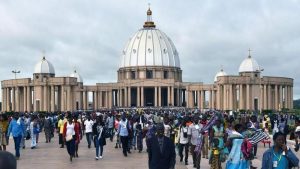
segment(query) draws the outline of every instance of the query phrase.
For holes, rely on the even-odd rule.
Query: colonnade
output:
[[[217,96],[217,109],[226,110],[267,110],[265,109],[272,110],[280,110],[284,108],[293,109],[293,87],[289,85],[262,84],[261,85],[253,84],[254,85],[248,84],[225,84],[223,85],[218,85],[217,88],[218,93]]]
[[[200,109],[215,109],[216,107],[216,100],[217,94],[216,90],[210,89],[206,89],[195,90],[187,89],[187,91],[185,92],[187,99],[187,103],[186,101],[187,107],[192,108],[197,107]]]

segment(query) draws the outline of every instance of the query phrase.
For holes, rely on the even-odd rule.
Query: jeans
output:
[[[191,145],[191,151],[193,159],[193,164],[197,167],[195,168],[200,169],[201,154],[200,153],[198,157],[197,153],[194,151],[196,147],[196,145]]]
[[[36,139],[36,137],[37,139],[36,134],[31,133],[32,137],[31,138],[31,147],[36,147],[37,144]]]
[[[126,155],[127,155],[128,147],[128,138],[130,137],[126,136],[120,136],[121,144],[122,142],[123,154]]]
[[[67,151],[70,156],[74,156],[75,154],[75,139],[73,138],[72,140],[68,141],[66,141],[66,143]]]
[[[187,143],[185,144],[179,144],[179,151],[180,161],[182,161],[183,157],[183,149],[185,149],[185,157],[184,155],[185,159],[185,162],[188,162],[188,157],[189,151],[188,153],[189,149],[189,144]]]
[[[90,132],[91,133],[86,133],[86,137],[88,144],[89,148],[91,146],[91,142],[93,139],[92,133]]]
[[[108,131],[109,129],[110,136],[110,140],[113,141],[114,132],[114,128],[109,128]]]
[[[24,134],[21,139],[20,147],[25,147],[25,138],[26,134]]]
[[[102,144],[101,139],[96,138],[96,157],[99,157],[99,148],[100,150],[100,156],[104,155],[103,154],[103,142]]]
[[[136,131],[134,129],[133,139],[132,137],[131,144],[132,142],[131,146],[136,147],[137,138]]]
[[[15,153],[16,157],[20,157],[20,145],[22,137],[21,134],[20,136],[14,137],[13,137],[15,145]]]

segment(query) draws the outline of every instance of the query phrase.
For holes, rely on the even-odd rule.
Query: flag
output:
[[[269,135],[268,134],[264,132],[260,129],[261,130],[256,130],[256,131],[253,136],[249,138],[249,142],[253,145],[256,144],[266,138],[269,138]]]

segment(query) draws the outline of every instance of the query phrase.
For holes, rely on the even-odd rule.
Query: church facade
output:
[[[123,51],[121,56],[119,69],[117,70],[118,78],[116,83],[98,83],[95,85],[84,85],[83,80],[79,73],[75,70],[71,75],[64,77],[56,77],[54,67],[45,57],[36,64],[32,78],[5,80],[1,81],[2,97],[2,111],[14,111],[18,112],[45,111],[51,112],[58,111],[71,111],[92,109],[94,110],[106,108],[121,107],[142,107],[153,106],[157,107],[172,106],[182,106],[190,108],[229,110],[280,110],[284,108],[289,109],[293,108],[293,78],[279,77],[261,76],[262,69],[250,54],[242,62],[240,66],[238,75],[227,75],[223,69],[217,73],[213,84],[204,84],[201,82],[183,82],[179,56],[176,48],[172,41],[165,33],[158,29],[152,19],[152,11],[148,8],[147,15],[147,20],[141,29],[137,31],[127,43]]]

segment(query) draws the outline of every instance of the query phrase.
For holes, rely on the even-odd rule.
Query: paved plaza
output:
[[[79,149],[79,158],[74,158],[72,164],[69,160],[66,148],[59,148],[58,141],[58,137],[56,134],[51,143],[45,143],[44,133],[41,133],[40,136],[38,147],[37,149],[30,149],[30,140],[26,141],[26,148],[21,150],[21,157],[18,161],[18,169],[72,169],[70,168],[94,169],[98,168],[105,169],[144,169],[148,168],[148,163],[147,154],[145,150],[139,154],[137,150],[133,150],[132,153],[125,157],[122,154],[122,149],[114,149],[115,142],[111,142],[107,138],[107,144],[104,149],[103,159],[96,161],[95,158],[95,148],[88,149],[87,144],[85,137],[81,141]],[[258,159],[254,159],[254,166],[261,168],[261,161],[263,153],[267,148],[264,148],[262,143],[259,143],[258,154],[257,152]],[[177,158],[176,169],[193,169],[191,156],[189,156],[189,165],[185,166],[184,164],[179,162],[178,155]],[[201,160],[201,169],[209,169],[208,160],[203,158]],[[10,144],[8,147],[8,151],[14,153],[14,146],[12,138],[10,140]],[[300,153],[297,153],[298,158],[300,158]],[[225,168],[225,164],[223,164],[223,168]],[[291,147],[293,145],[288,145]]]

